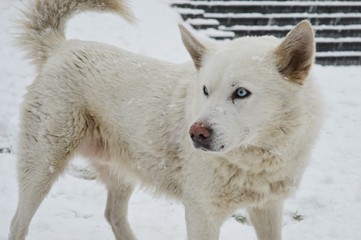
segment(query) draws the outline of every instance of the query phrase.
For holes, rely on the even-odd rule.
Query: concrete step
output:
[[[217,19],[221,25],[227,26],[240,25],[276,25],[280,26],[289,25],[295,25],[304,19],[308,19],[312,25],[346,25],[361,24],[361,18],[359,13],[342,13],[320,14],[297,13],[273,14],[268,14],[252,13],[248,14],[240,13],[204,13],[202,17],[208,19]],[[185,17],[189,18],[190,16]]]
[[[316,38],[316,50],[319,52],[326,52],[330,51],[330,50],[339,52],[342,51],[361,51],[361,38]]]
[[[181,8],[198,9],[203,10],[208,13],[261,13],[263,14],[272,13],[338,13],[342,12],[347,13],[361,13],[361,1],[188,1],[179,1],[171,1],[171,5],[175,7]]]
[[[322,65],[361,65],[361,51],[359,52],[330,52],[316,53],[316,63]]]
[[[295,26],[252,26],[240,25],[236,25],[231,27],[219,26],[218,30],[226,32],[230,31],[234,33],[234,37],[249,36],[272,35],[278,37],[283,37]],[[356,37],[361,38],[361,25],[338,25],[334,26],[324,25],[319,26],[313,26],[315,33],[315,37],[337,38],[348,37]],[[193,26],[197,29],[198,26]]]
[[[322,52],[331,51],[329,50],[336,51],[361,51],[361,37],[357,37],[353,38],[352,37],[342,38],[328,38],[330,37],[324,38],[321,34],[317,34],[321,31],[316,31],[316,47],[317,51]],[[216,30],[218,29],[207,28],[209,29],[204,30],[203,33],[217,40],[232,39],[236,36],[240,37],[242,36],[237,36],[237,33],[227,31],[227,32]],[[244,36],[248,36],[277,35],[274,31],[265,31],[260,34],[255,34],[260,32],[254,31],[248,31]],[[279,37],[285,37],[288,31],[278,33]],[[318,38],[317,36],[322,36]]]
[[[315,31],[317,55],[316,62],[323,65],[361,65],[361,1],[335,0],[337,1],[321,0],[306,0],[302,1],[274,0],[217,0],[213,1],[197,0],[174,0],[170,2],[180,14],[184,20],[194,28],[202,32],[209,37],[220,40],[231,39],[244,36],[251,36],[272,35],[280,38],[285,37],[288,32],[298,23],[304,19],[308,19],[314,27]]]

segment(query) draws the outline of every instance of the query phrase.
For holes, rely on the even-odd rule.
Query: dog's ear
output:
[[[314,33],[312,27],[308,21],[304,20],[298,24],[295,28],[288,33],[286,37],[280,45],[275,49],[276,61],[277,67],[279,72],[289,80],[302,85],[304,81],[308,75],[312,65],[314,61],[315,50]]]
[[[205,53],[206,49],[206,47],[197,39],[192,35],[190,31],[186,29],[183,25],[179,24],[179,27],[183,43],[192,58],[192,59],[197,70],[199,70],[201,66],[202,62],[202,59]]]

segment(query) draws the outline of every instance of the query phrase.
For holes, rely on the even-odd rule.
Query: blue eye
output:
[[[203,85],[203,92],[205,96],[208,96],[209,95],[208,90],[205,85],[204,87]]]
[[[242,87],[238,88],[237,88],[233,94],[232,98],[233,100],[238,98],[241,99],[245,98],[251,95],[251,92],[246,89]]]

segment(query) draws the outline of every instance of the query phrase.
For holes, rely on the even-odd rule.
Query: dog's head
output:
[[[268,142],[277,141],[278,134],[287,134],[294,127],[301,124],[297,118],[302,112],[299,95],[307,80],[314,58],[315,47],[313,30],[308,21],[302,21],[282,40],[270,36],[258,37],[245,37],[223,43],[204,43],[197,39],[184,27],[180,26],[183,42],[193,60],[197,72],[198,78],[194,85],[194,97],[193,122],[190,128],[189,133],[195,147],[214,152],[226,152],[239,147],[251,145],[259,146]]]

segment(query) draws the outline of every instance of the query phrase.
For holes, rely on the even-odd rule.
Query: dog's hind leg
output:
[[[11,224],[10,235],[9,239],[14,240],[19,240],[24,239],[27,234],[29,224],[33,216],[44,198],[48,193],[52,185],[64,168],[64,166],[59,166],[50,164],[52,160],[46,159],[47,155],[34,154],[31,156],[29,155],[25,156],[23,155],[19,157],[21,162],[18,167],[19,189],[19,197],[17,210]],[[66,156],[61,156],[57,155],[57,161],[66,161]],[[49,161],[49,163],[42,163],[39,161]]]
[[[134,189],[133,185],[122,180],[122,178],[118,176],[114,176],[111,172],[111,170],[105,169],[105,167],[99,171],[101,177],[105,183],[108,191],[106,208],[105,211],[105,217],[111,226],[114,234],[117,240],[135,240],[136,238],[131,229],[128,220],[128,202],[131,195]]]
[[[19,198],[16,213],[12,219],[9,240],[23,240],[27,234],[30,222],[39,206],[44,198],[48,193],[52,185],[57,178],[64,170],[76,146],[77,142],[74,138],[80,134],[78,129],[75,126],[74,116],[79,116],[67,108],[60,112],[49,106],[45,107],[39,103],[35,108],[33,102],[24,107],[18,157],[18,166]],[[54,112],[51,115],[44,113],[50,109]]]

